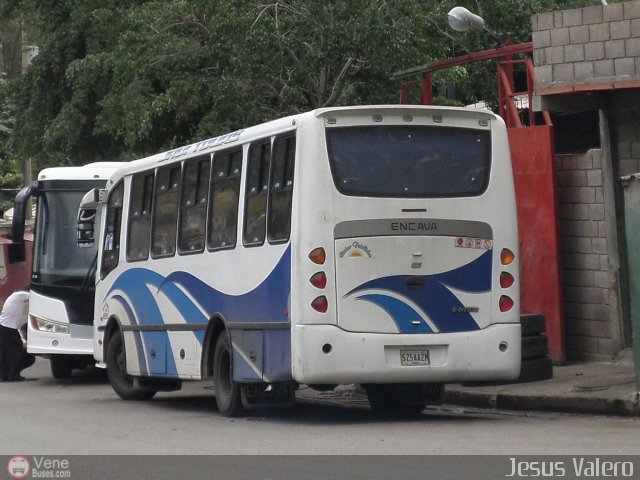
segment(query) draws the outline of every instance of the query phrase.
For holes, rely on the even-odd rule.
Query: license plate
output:
[[[419,366],[430,365],[430,361],[429,350],[423,349],[419,350],[401,350],[400,353],[401,366]]]

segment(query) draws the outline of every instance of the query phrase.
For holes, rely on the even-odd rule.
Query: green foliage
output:
[[[22,176],[15,160],[11,155],[12,149],[12,134],[14,129],[15,119],[15,106],[11,98],[7,80],[0,74],[0,189],[9,188],[13,188],[19,186],[22,179]]]
[[[39,54],[29,69],[11,87],[16,110],[11,123],[11,151],[15,158],[34,158],[37,169],[50,165],[82,164],[99,160],[129,160],[284,115],[330,105],[399,102],[399,84],[388,79],[393,72],[490,46],[490,38],[479,33],[457,34],[446,25],[446,13],[458,3],[453,0],[289,0],[271,3],[246,0],[2,0],[0,17],[21,20],[30,43],[39,45]],[[530,39],[530,15],[576,3],[557,0],[463,0],[460,4],[485,17],[488,27],[499,32],[512,31],[522,42]],[[492,65],[481,65],[444,72],[434,80],[440,94],[453,82],[466,100],[487,98],[496,81]],[[4,132],[0,113],[0,140]]]
[[[19,187],[22,182],[22,176],[21,171],[15,159],[11,156],[12,148],[12,136],[15,120],[15,107],[10,96],[7,80],[0,73],[0,207],[4,210],[11,208],[13,193],[5,190]]]

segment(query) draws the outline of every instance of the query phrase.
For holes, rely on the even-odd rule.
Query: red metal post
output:
[[[498,78],[499,96],[500,114],[506,122],[508,127],[523,127],[514,102],[513,95],[507,73],[505,71],[502,64],[498,64]]]
[[[425,105],[432,105],[433,101],[432,80],[431,72],[424,72],[422,83],[420,104]]]
[[[401,103],[404,104],[408,104],[409,100],[408,87],[406,82],[402,82],[401,87]]]

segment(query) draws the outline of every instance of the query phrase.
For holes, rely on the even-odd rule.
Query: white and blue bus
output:
[[[97,248],[80,248],[76,245],[77,215],[80,202],[86,192],[93,188],[104,188],[107,180],[122,164],[117,162],[97,162],[83,166],[55,167],[42,170],[33,185],[25,186],[16,197],[11,238],[15,244],[22,244],[26,222],[27,199],[34,197],[37,201],[34,235],[27,345],[29,353],[49,356],[52,374],[56,378],[68,378],[75,368],[82,368],[95,363],[93,356],[93,326],[95,267]]]
[[[290,402],[299,383],[326,390],[340,384],[362,384],[374,412],[417,414],[429,403],[441,403],[446,382],[516,379],[520,366],[518,242],[514,189],[506,129],[501,119],[488,111],[412,106],[368,106],[320,109],[255,126],[126,164],[111,177],[104,192],[88,192],[82,207],[103,209],[96,239],[99,245],[94,332],[95,358],[105,366],[115,392],[125,399],[147,399],[160,390],[179,389],[183,380],[213,379],[217,406],[222,415],[233,416],[259,404]]]

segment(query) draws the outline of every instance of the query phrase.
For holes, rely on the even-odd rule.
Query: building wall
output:
[[[578,9],[542,13],[532,17],[532,35],[534,47],[534,63],[536,67],[536,92],[549,88],[572,87],[594,83],[615,82],[636,82],[640,80],[640,0],[606,5],[596,5]]]
[[[610,244],[608,224],[606,220],[605,192],[603,183],[602,150],[594,149],[585,153],[556,156],[556,176],[560,237],[560,256],[562,264],[566,354],[568,359],[593,360],[609,359],[616,355],[620,348],[617,329],[618,317],[616,278],[611,269]]]
[[[619,176],[622,176],[640,172],[640,106],[634,109],[624,108],[614,109],[611,113],[612,129],[615,133],[614,143],[617,162],[617,172]]]
[[[624,213],[621,197],[620,176],[640,171],[640,106],[640,62],[640,0],[628,2],[589,6],[577,9],[542,13],[532,17],[534,60],[536,79],[534,88],[543,109],[549,109],[557,113],[569,113],[589,110],[600,112],[600,140],[601,148],[569,155],[557,155],[556,166],[565,320],[565,342],[567,358],[587,360],[609,359],[616,356],[630,341],[629,329],[623,313],[627,300],[625,269],[625,238],[621,231]]]

